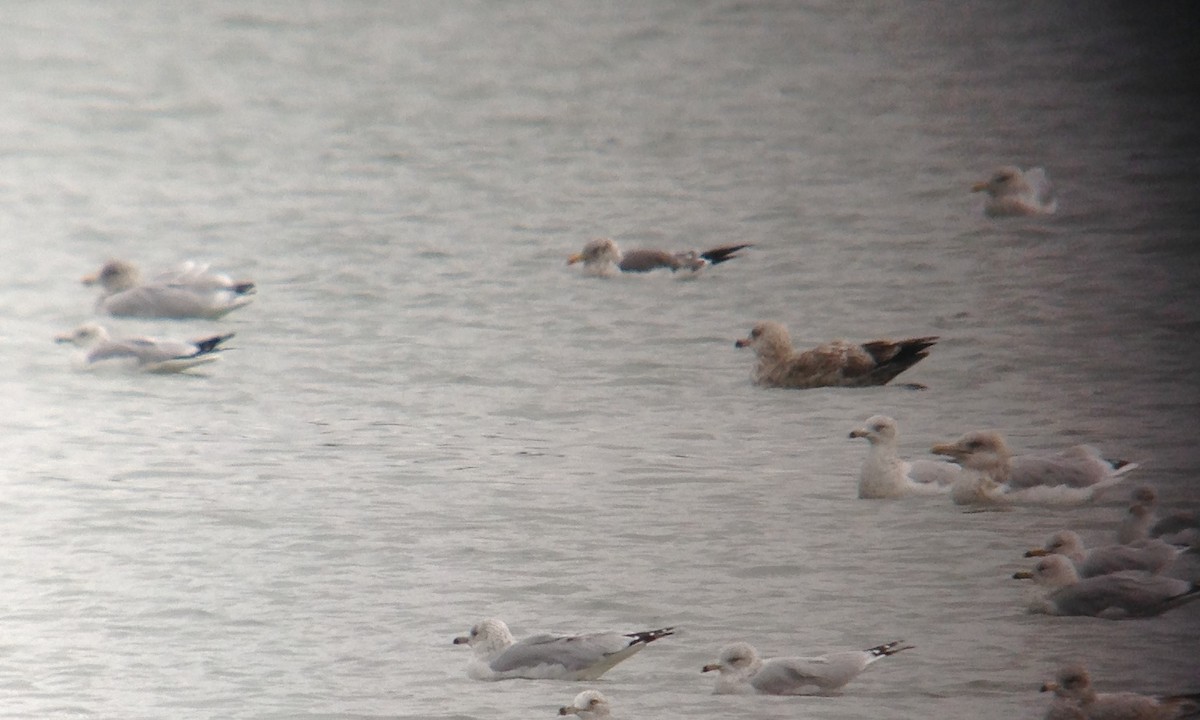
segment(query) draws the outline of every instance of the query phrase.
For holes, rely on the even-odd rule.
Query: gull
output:
[[[138,269],[131,263],[121,260],[110,260],[98,272],[83,278],[84,284],[99,284],[103,290],[96,307],[99,311],[112,316],[130,317],[186,319],[191,318],[216,319],[251,302],[249,295],[254,289],[254,284],[246,281],[235,281],[226,275],[209,271],[208,266],[189,262],[159,274],[149,282],[143,283]]]
[[[836,340],[799,353],[795,352],[785,326],[772,320],[756,323],[748,337],[735,341],[736,348],[750,347],[755,351],[758,362],[753,374],[754,382],[761,386],[803,389],[834,386],[857,387],[884,385],[928,355],[928,349],[936,343],[937,337],[919,337],[899,341],[879,340],[858,344]]]
[[[1077,718],[1084,720],[1174,720],[1178,718],[1191,717],[1200,707],[1196,702],[1200,693],[1194,694],[1157,697],[1130,692],[1099,693],[1093,688],[1089,673],[1083,665],[1074,663],[1063,666],[1057,673],[1055,680],[1042,685],[1041,692],[1053,692],[1055,696],[1045,716],[1045,720],[1073,720]]]
[[[82,359],[84,366],[95,366],[101,364],[119,364],[141,371],[155,373],[182,372],[198,365],[218,360],[216,353],[222,350],[221,343],[233,337],[233,334],[217,335],[193,341],[158,340],[153,338],[141,337],[120,338],[111,336],[103,326],[93,323],[87,323],[66,334],[56,336],[55,340],[60,343],[70,343],[87,350]]]
[[[538,634],[516,642],[505,622],[494,618],[484,620],[472,627],[468,635],[456,637],[452,644],[469,646],[473,651],[473,658],[468,671],[469,676],[478,680],[497,680],[517,678],[534,679],[595,680],[617,664],[637,653],[650,642],[674,634],[674,627],[628,633],[605,632],[567,636]]]
[[[1125,474],[1136,468],[1138,464],[1120,460],[1105,460],[1096,449],[1086,445],[1077,445],[1052,455],[1027,455],[1013,456],[1002,435],[994,431],[971,431],[953,442],[936,444],[931,449],[932,453],[948,456],[968,471],[951,490],[951,496],[957,504],[1022,502],[1075,503],[1090,501],[1098,491],[1121,481]]]
[[[772,695],[831,694],[844,686],[874,662],[913,647],[902,645],[900,640],[863,650],[845,651],[814,657],[788,657],[761,659],[753,646],[745,642],[737,642],[723,648],[716,662],[704,666],[702,672],[719,671],[714,691],[715,695],[753,692]]]
[[[1053,534],[1042,548],[1031,549],[1025,553],[1025,557],[1041,557],[1053,554],[1064,556],[1073,562],[1079,577],[1085,578],[1131,570],[1157,574],[1164,572],[1186,548],[1175,546],[1158,539],[1141,540],[1137,545],[1116,544],[1098,547],[1087,550],[1078,534],[1067,529]]]
[[[1118,530],[1118,542],[1128,543],[1149,538],[1159,538],[1172,545],[1200,545],[1200,514],[1193,511],[1177,511],[1160,518],[1153,509],[1157,504],[1157,492],[1150,486],[1140,486],[1134,490],[1131,496],[1135,503],[1129,509]]]
[[[975,183],[971,188],[972,192],[986,192],[988,196],[983,212],[990,217],[1053,214],[1057,208],[1057,201],[1054,197],[1053,190],[1045,171],[1041,168],[1034,168],[1024,172],[1014,166],[1003,166],[996,169],[988,180]]]
[[[597,690],[586,690],[577,694],[571,706],[561,706],[557,714],[561,716],[574,714],[583,720],[592,720],[598,718],[606,718],[610,716],[610,705],[608,699]]]
[[[866,420],[865,425],[850,432],[849,438],[866,438],[869,443],[868,453],[860,471],[857,497],[866,499],[893,498],[916,494],[934,494],[946,491],[964,471],[954,463],[921,459],[909,461],[898,458],[896,440],[898,432],[895,421],[888,416],[874,415]]]
[[[611,275],[617,272],[647,272],[664,267],[673,271],[685,270],[695,273],[711,265],[715,265],[737,257],[737,252],[752,245],[742,244],[718,247],[705,251],[691,250],[674,253],[655,249],[638,249],[622,252],[614,240],[607,238],[596,238],[587,242],[581,251],[568,257],[567,265],[583,262],[585,273],[593,275]]]
[[[1019,571],[1013,575],[1013,579],[1031,579],[1049,591],[1045,597],[1030,606],[1030,611],[1056,615],[1073,615],[1090,616],[1112,619],[1153,616],[1200,598],[1200,586],[1178,579],[1127,571],[1081,579],[1069,559],[1060,555],[1050,555],[1041,559],[1031,571]]]
[[[210,264],[187,260],[175,267],[160,272],[152,278],[152,283],[185,286],[197,289],[227,289],[243,295],[254,293],[255,285],[252,281],[235,280],[227,274],[212,270]],[[80,278],[82,283],[89,286],[99,284],[103,287],[118,287],[123,289],[142,284],[140,271],[134,263],[124,260],[114,259],[108,261],[96,272]]]

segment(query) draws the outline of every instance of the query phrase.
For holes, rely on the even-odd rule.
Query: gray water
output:
[[[873,503],[855,499],[855,477],[866,447],[846,434],[874,412],[896,416],[908,457],[972,428],[1000,428],[1022,452],[1086,442],[1143,465],[1133,478],[1158,488],[1167,506],[1197,506],[1197,395],[1200,137],[1194,111],[1195,23],[1164,10],[1119,3],[568,2],[560,3],[8,2],[0,28],[0,246],[4,247],[3,492],[0,496],[0,716],[16,718],[550,718],[584,686],[600,687],[622,718],[1038,718],[1047,701],[1035,691],[1063,659],[1085,660],[1102,689],[1198,690],[1199,604],[1148,620],[1120,622],[1026,614],[1029,589],[1010,579],[1024,550],[1063,526],[1104,542],[1125,508],[1123,492],[1092,506],[964,515],[944,497]],[[236,331],[235,349],[194,377],[79,372],[50,337],[93,317],[93,293],[76,279],[114,256],[161,268],[194,257],[259,283],[256,302],[216,323],[109,321],[114,330],[178,337]],[[752,358],[732,346],[760,318],[787,322],[796,343],[938,334],[943,340],[906,378],[931,389],[767,391],[749,383]],[[682,628],[594,683],[470,681],[455,637],[484,616],[503,617],[517,632]],[[918,648],[874,666],[836,698],[716,697],[699,669],[729,640],[750,640],[767,656],[866,646],[902,637]],[[671,249],[751,242],[752,250],[690,282],[661,274],[597,280],[563,262],[593,235]],[[1060,193],[1057,216],[988,220],[968,186],[1003,163],[1046,166]],[[1189,556],[1173,573],[1200,578],[1200,562]]]

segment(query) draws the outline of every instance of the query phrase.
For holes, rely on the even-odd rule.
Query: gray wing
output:
[[[1098,616],[1120,613],[1132,616],[1147,616],[1159,614],[1177,605],[1172,601],[1185,595],[1192,589],[1186,581],[1134,572],[1124,572],[1089,578],[1054,592],[1048,597],[1060,614]]]
[[[586,669],[594,665],[607,656],[625,649],[630,643],[630,639],[616,633],[597,633],[573,636],[556,636],[547,634],[532,636],[517,642],[492,661],[488,666],[495,672],[500,673],[543,665],[555,665],[563,667],[572,672]]]
[[[960,476],[963,472],[960,466],[954,463],[941,461],[922,459],[908,460],[908,476],[916,482],[934,484],[942,486],[952,485]]]
[[[1067,485],[1071,487],[1082,488],[1091,486],[1107,478],[1111,473],[1111,467],[1092,449],[1085,446],[1077,446],[1055,455],[1023,455],[1012,458],[1011,475],[1008,485],[1015,490],[1041,485]]]
[[[171,341],[157,341],[146,338],[131,338],[127,339],[116,339],[100,343],[87,354],[88,362],[95,362],[112,359],[132,358],[143,364],[154,363],[193,356],[199,351],[196,346],[188,343]]]
[[[624,253],[618,265],[619,269],[624,272],[646,272],[660,268],[675,269],[679,267],[679,261],[673,254],[659,250],[651,250],[637,249]]]
[[[217,318],[249,302],[249,298],[236,296],[226,291],[203,291],[168,285],[146,285],[129,289],[104,298],[100,302],[100,308],[111,315],[125,317],[168,318],[182,319],[189,318]]]
[[[1168,543],[1160,542],[1144,542],[1139,545],[1115,545],[1096,548],[1089,552],[1078,569],[1081,577],[1089,577],[1129,570],[1136,570],[1154,573],[1160,572],[1172,563],[1178,551]]]
[[[767,661],[759,672],[751,678],[751,685],[761,692],[768,694],[794,694],[804,692],[806,688],[827,691],[841,687],[861,671],[863,664],[860,658],[850,657],[857,653],[837,653],[826,657],[806,658],[777,658]]]

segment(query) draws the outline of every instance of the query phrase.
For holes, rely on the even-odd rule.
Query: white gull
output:
[[[517,641],[503,621],[494,618],[484,620],[472,627],[468,635],[456,637],[453,644],[470,646],[474,654],[468,670],[469,677],[479,680],[498,680],[518,678],[532,679],[595,680],[617,664],[637,653],[649,643],[674,633],[673,627],[628,633],[606,632],[564,636],[548,634],[539,634]]]
[[[863,426],[850,432],[850,438],[866,438],[870,445],[859,474],[858,497],[866,499],[894,498],[917,494],[922,495],[946,492],[964,471],[955,463],[922,459],[907,461],[900,458],[897,452],[897,426],[892,418],[882,415],[874,415],[866,420]]]
[[[56,336],[55,340],[60,343],[70,343],[85,350],[80,363],[85,367],[116,365],[150,373],[169,373],[180,372],[217,360],[222,343],[231,338],[233,334],[216,335],[192,341],[163,340],[145,337],[112,337],[103,326],[93,323],[87,323],[66,334]]]
[[[714,694],[754,693],[776,695],[831,694],[843,687],[876,661],[913,647],[902,645],[899,640],[863,650],[843,651],[815,657],[783,657],[762,660],[753,646],[745,642],[737,642],[723,648],[716,662],[704,666],[702,672],[715,671],[719,673],[714,689]]]

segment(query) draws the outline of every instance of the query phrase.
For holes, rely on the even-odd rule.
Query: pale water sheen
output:
[[[1120,4],[720,2],[647,3],[9,3],[0,30],[0,238],[10,278],[0,289],[5,350],[0,565],[0,715],[17,718],[551,717],[581,689],[576,683],[468,681],[466,651],[449,641],[483,616],[502,616],[516,631],[683,628],[596,682],[623,718],[1036,718],[1048,702],[1035,691],[1063,659],[1083,659],[1104,688],[1197,691],[1198,605],[1155,619],[1121,623],[1025,615],[1020,553],[1062,526],[1107,538],[1123,509],[1121,496],[1094,507],[964,515],[943,498],[858,502],[853,483],[866,446],[846,433],[877,411],[897,417],[906,455],[970,428],[998,427],[1022,450],[1088,442],[1144,464],[1134,480],[1156,484],[1169,505],[1197,504],[1197,162],[1200,146],[1187,77],[1195,65],[1193,22]],[[234,330],[236,349],[198,378],[79,373],[50,337],[91,317],[92,294],[74,281],[112,255],[158,267],[195,257],[259,282],[257,302],[217,323],[111,322],[120,331],[186,336]],[[768,391],[748,383],[752,358],[732,342],[767,317],[787,322],[797,343],[938,333],[944,340],[905,378],[931,389]],[[870,645],[900,637],[918,648],[876,665],[837,698],[715,698],[701,669],[728,640],[747,639],[768,655]],[[566,256],[593,234],[675,249],[751,241],[754,249],[692,282],[660,275],[594,280],[564,266]],[[1060,213],[1048,219],[986,220],[968,186],[999,164],[1044,165],[1060,190]],[[1200,577],[1200,562],[1187,557],[1175,574]]]

